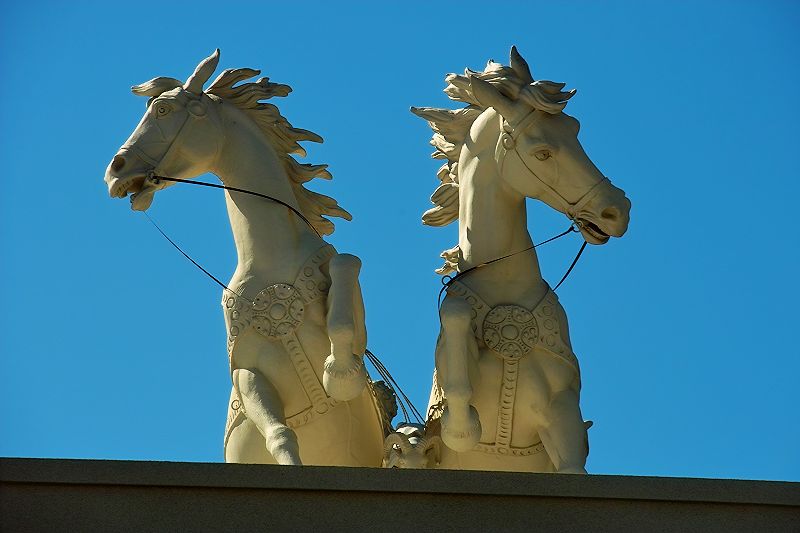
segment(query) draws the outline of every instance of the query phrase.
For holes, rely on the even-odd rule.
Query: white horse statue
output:
[[[447,263],[436,272],[444,275],[480,266],[450,283],[440,312],[441,328],[436,350],[436,365],[427,434],[440,434],[446,446],[442,448],[439,468],[584,473],[589,441],[579,405],[580,379],[579,365],[570,344],[566,315],[557,297],[543,278],[527,227],[526,197],[538,199],[569,217],[590,244],[605,244],[611,236],[621,237],[628,228],[630,204],[623,191],[612,185],[587,156],[577,138],[580,123],[561,111],[575,91],[561,92],[565,84],[534,80],[525,59],[512,47],[509,67],[490,61],[484,71],[447,76],[445,92],[451,99],[468,104],[462,109],[411,108],[414,113],[427,120],[433,130],[434,158],[447,160],[437,174],[441,183],[431,198],[436,206],[423,215],[423,223],[440,227],[458,219],[459,245],[442,253]]]
[[[146,114],[107,168],[105,178],[111,197],[123,198],[132,193],[132,208],[146,211],[156,192],[174,183],[158,176],[185,181],[206,172],[214,173],[227,186],[269,196],[276,201],[228,189],[225,198],[238,256],[238,266],[223,295],[229,361],[233,383],[223,452],[227,462],[364,466],[381,466],[387,419],[363,365],[366,340],[363,303],[358,280],[360,261],[356,256],[338,253],[321,238],[335,229],[326,216],[352,218],[334,199],[307,190],[303,184],[314,178],[332,178],[325,165],[299,164],[290,154],[306,155],[299,141],[323,142],[317,134],[293,127],[267,99],[288,94],[291,88],[265,79],[235,85],[260,73],[247,68],[225,70],[204,90],[219,61],[219,50],[201,62],[186,83],[162,76],[132,88],[135,94],[149,97]]]

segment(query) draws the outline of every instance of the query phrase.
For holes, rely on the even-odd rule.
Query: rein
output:
[[[154,185],[158,185],[160,180],[181,183],[186,183],[238,192],[248,194],[270,200],[284,206],[293,212],[304,222],[311,228],[318,237],[322,238],[322,236],[309,220],[299,210],[287,203],[274,197],[264,194],[235,187],[187,179],[172,178],[164,176],[156,175],[151,173],[147,179]]]
[[[546,240],[519,251],[481,263],[470,268],[453,276],[444,276],[441,280],[443,287],[440,289],[437,300],[439,309],[441,307],[443,294],[450,286],[454,282],[477,269],[491,264],[531,250],[560,238],[574,232],[579,232],[575,224],[571,224],[567,230]],[[585,239],[578,252],[558,284],[552,289],[554,293],[564,282],[574,268],[586,247],[587,243]]]

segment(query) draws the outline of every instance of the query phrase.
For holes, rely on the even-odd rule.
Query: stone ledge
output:
[[[180,528],[211,530],[264,528],[269,523],[271,530],[345,527],[351,530],[405,531],[419,529],[421,519],[425,530],[447,531],[480,529],[511,530],[545,527],[554,530],[620,531],[694,529],[728,531],[800,529],[800,483],[757,481],[592,475],[588,476],[543,474],[318,467],[282,467],[262,465],[0,458],[0,515],[12,530],[82,529],[81,524],[108,531],[119,530],[159,531]]]

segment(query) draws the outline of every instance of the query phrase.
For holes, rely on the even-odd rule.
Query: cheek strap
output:
[[[517,140],[520,134],[526,130],[536,119],[535,110],[525,116],[513,129],[500,115],[500,134],[495,151],[495,158],[499,174],[503,175],[505,159],[510,151],[514,153],[528,172],[538,180],[562,204],[562,212],[579,225],[581,224],[576,218],[589,201],[599,193],[600,186],[610,183],[609,179],[605,177],[595,184],[574,203],[568,200],[552,186],[541,178],[533,171],[519,152],[517,145]],[[555,174],[558,176],[558,169]]]

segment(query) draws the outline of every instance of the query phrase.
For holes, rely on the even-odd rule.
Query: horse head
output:
[[[451,74],[447,76],[445,92],[451,99],[469,104],[463,109],[412,108],[412,112],[427,120],[435,132],[431,143],[437,148],[432,157],[448,160],[437,175],[442,183],[430,199],[437,206],[423,214],[423,223],[443,227],[459,217],[459,199],[460,165],[471,169],[473,158],[494,160],[498,175],[516,194],[542,200],[574,221],[587,241],[594,244],[605,244],[611,236],[620,237],[626,232],[629,221],[630,203],[622,190],[612,185],[587,156],[578,139],[579,125],[577,120],[562,111],[576,90],[562,91],[566,84],[547,81],[534,81],[528,65],[513,46],[509,67],[490,60],[483,72],[467,70],[464,75]],[[447,266],[437,272],[446,273]]]
[[[513,46],[510,56],[510,74],[521,82],[514,91],[503,94],[501,86],[492,83],[491,68],[481,74],[468,72],[467,77],[473,95],[486,110],[485,116],[477,119],[473,129],[485,120],[495,120],[498,127],[495,141],[495,155],[500,175],[512,188],[524,196],[540,199],[575,221],[585,239],[592,244],[605,244],[611,236],[620,237],[626,232],[629,221],[630,202],[623,191],[612,184],[590,160],[578,139],[580,126],[577,120],[562,111],[576,91],[562,92],[565,84],[546,81],[534,81],[527,63]]]
[[[132,209],[145,211],[151,204],[154,193],[175,183],[157,179],[159,175],[184,179],[192,178],[210,170],[219,151],[222,141],[223,120],[219,109],[221,100],[204,92],[203,86],[216,69],[219,59],[219,49],[202,61],[185,83],[173,78],[159,77],[131,88],[134,94],[149,97],[147,110],[136,128],[114,157],[107,168],[104,178],[112,197],[123,198],[132,193]]]

